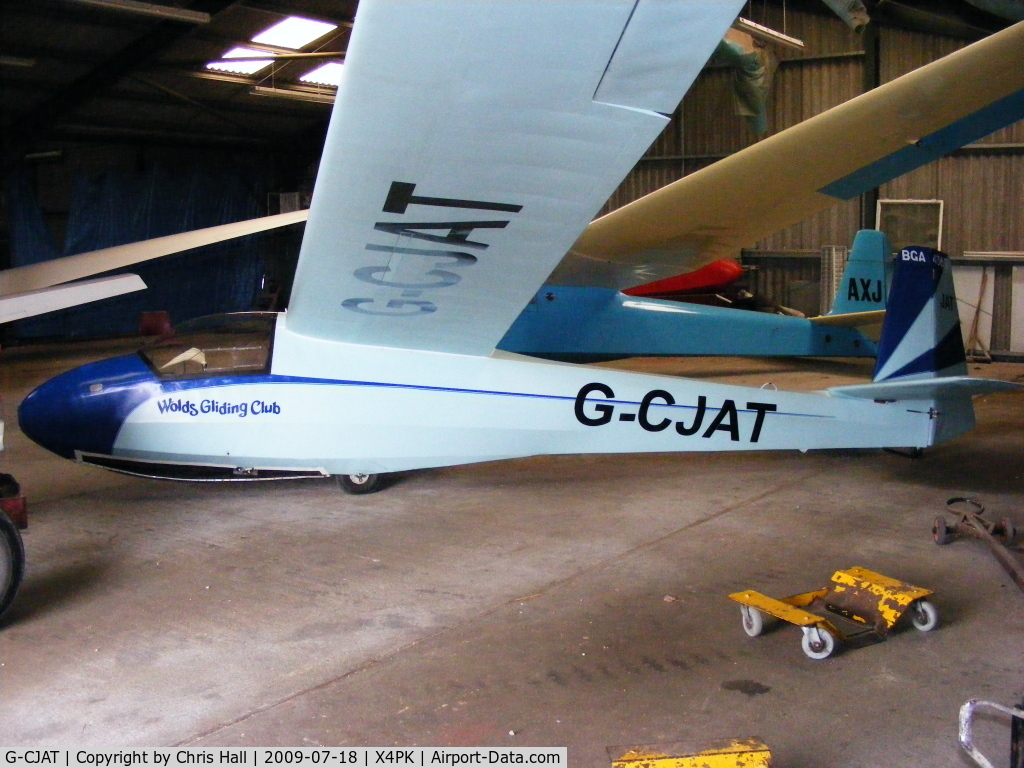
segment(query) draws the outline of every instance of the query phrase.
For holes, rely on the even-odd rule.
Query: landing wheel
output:
[[[950,543],[954,537],[953,533],[947,524],[946,520],[943,516],[937,516],[934,520],[932,528],[932,533],[935,543],[939,545],[945,545]]]
[[[0,615],[1,617],[13,601],[23,578],[25,566],[25,556],[23,543],[20,533],[15,525],[6,514],[0,511]]]
[[[379,490],[382,476],[379,474],[351,474],[347,475],[338,475],[337,477],[342,488],[346,492],[352,494],[367,494]]]
[[[756,637],[762,633],[764,626],[764,615],[757,609],[747,605],[741,605],[742,626],[746,634],[751,637]]]
[[[836,647],[835,637],[830,631],[817,627],[806,627],[801,642],[802,649],[809,658],[817,660],[825,659],[832,655]]]
[[[914,627],[921,631],[930,631],[936,628],[938,624],[938,612],[934,605],[930,602],[924,599],[920,599],[911,604],[911,619]]]

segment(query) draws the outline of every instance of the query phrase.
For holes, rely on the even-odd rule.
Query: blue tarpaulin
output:
[[[256,217],[263,215],[267,186],[261,169],[225,164],[174,166],[159,163],[137,173],[114,171],[75,178],[63,256]],[[13,323],[8,336],[15,340],[49,337],[76,338],[137,333],[141,311],[168,310],[173,323],[212,313],[251,310],[264,270],[261,235],[253,235],[169,256],[109,273],[136,272],[146,283],[149,289]],[[7,180],[12,243],[12,266],[34,263],[60,255],[44,222],[25,170],[16,170]]]

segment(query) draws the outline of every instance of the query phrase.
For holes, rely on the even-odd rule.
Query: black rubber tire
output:
[[[377,491],[381,488],[382,475],[378,474],[358,474],[356,475],[336,475],[341,488],[347,493],[356,495],[372,493]]]
[[[954,538],[954,534],[948,526],[944,517],[939,516],[934,519],[932,530],[932,535],[934,540],[937,545],[945,545],[951,543]]]
[[[15,525],[5,513],[0,510],[0,618],[4,614],[15,598],[22,581],[25,569],[25,555],[23,542],[20,533]]]

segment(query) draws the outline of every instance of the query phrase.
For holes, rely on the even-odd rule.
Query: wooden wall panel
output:
[[[887,82],[957,50],[965,46],[966,42],[962,40],[897,28],[881,27],[879,31],[880,47],[880,77],[882,84]]]
[[[1024,154],[1010,152],[992,151],[960,153],[939,160],[885,185],[880,190],[882,198],[899,199],[940,199],[944,201],[943,220],[943,250],[956,258],[968,251],[1024,251]]]
[[[698,78],[684,100],[681,108],[683,119],[683,133],[685,152],[688,156],[726,155],[754,142],[757,138],[746,126],[745,121],[735,113],[731,70],[723,67],[714,67],[704,71]]]
[[[655,161],[641,162],[631,171],[602,209],[601,214],[611,211],[660,188],[678,179],[683,175],[681,170],[682,160],[659,160]]]

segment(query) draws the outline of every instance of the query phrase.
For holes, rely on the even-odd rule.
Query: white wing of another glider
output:
[[[304,210],[231,223],[78,254],[0,271],[0,298],[49,287],[152,259],[259,232],[304,221],[309,211]]]
[[[361,0],[320,166],[287,317],[288,330],[307,336],[363,344],[488,355],[545,279],[661,130],[741,7],[743,0],[520,0],[500,3],[475,0]]]
[[[126,274],[103,278],[70,283],[54,287],[0,296],[0,323],[9,322],[135,291],[145,289],[146,285],[138,275]]]

